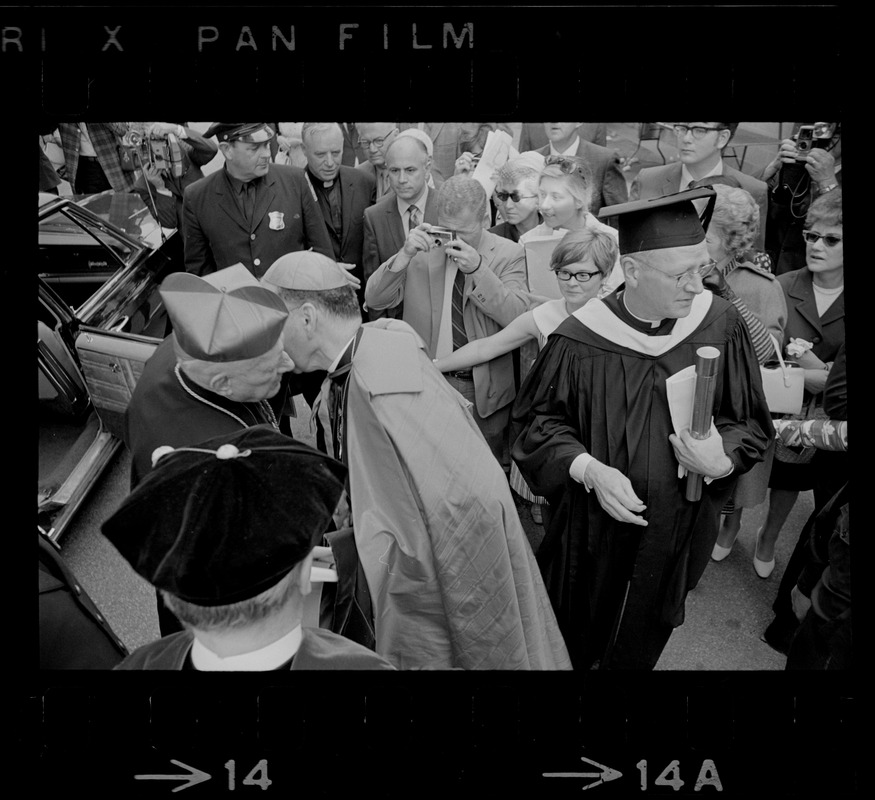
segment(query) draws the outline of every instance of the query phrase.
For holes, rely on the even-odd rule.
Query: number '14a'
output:
[[[705,759],[699,771],[694,790],[699,791],[705,786],[712,786],[718,791],[724,791],[713,760]],[[680,778],[680,766],[678,760],[672,760],[653,782],[655,786],[671,786],[674,791],[679,791],[685,782]],[[646,791],[648,787],[648,767],[646,759],[642,759],[636,765],[640,773],[641,782],[640,787],[642,791]]]

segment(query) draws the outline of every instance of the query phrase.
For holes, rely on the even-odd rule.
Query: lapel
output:
[[[797,311],[815,331],[822,334],[821,321],[818,314],[812,284],[811,273],[807,268],[800,269],[788,291],[789,296],[799,301],[796,305]]]
[[[386,221],[387,228],[392,244],[391,252],[395,253],[403,247],[405,238],[403,223],[397,208],[397,204],[393,195],[391,202],[387,202],[385,207]]]
[[[339,171],[338,179],[340,180],[342,196],[341,200],[342,216],[342,227],[341,242],[345,242],[347,238],[353,214],[352,207],[355,189],[355,185],[351,175],[345,168],[341,167]]]
[[[219,175],[215,183],[214,191],[217,196],[217,205],[237,226],[248,232],[249,232],[248,226],[240,210],[237,200],[233,195],[233,191],[224,175]]]
[[[263,179],[262,191],[258,193],[256,204],[253,215],[252,229],[257,228],[276,196],[276,179],[270,171]],[[290,224],[292,220],[287,220],[285,224]]]
[[[681,168],[681,163],[672,164],[670,168],[666,170],[663,184],[661,188],[661,193],[663,196],[676,193],[680,190]]]

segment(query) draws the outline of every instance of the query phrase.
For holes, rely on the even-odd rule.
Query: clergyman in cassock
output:
[[[216,437],[191,447],[157,449],[155,467],[102,526],[102,531],[137,572],[160,590],[167,604],[184,624],[186,629],[140,647],[115,668],[123,670],[180,670],[225,671],[393,669],[387,662],[372,651],[328,630],[303,626],[304,602],[311,589],[311,572],[316,548],[343,492],[346,469],[331,457],[281,434],[269,425],[261,425]]]
[[[535,560],[519,520],[505,475],[485,440],[465,400],[433,365],[420,336],[404,321],[384,319],[363,325],[354,292],[340,267],[317,253],[291,253],[277,260],[262,278],[264,286],[274,286],[290,311],[283,339],[297,371],[329,370],[324,396],[335,412],[330,416],[336,456],[349,467],[348,487],[355,544],[373,609],[376,651],[399,668],[540,670],[572,668]]]
[[[526,379],[514,408],[514,423],[522,428],[513,446],[513,457],[534,492],[548,497],[553,512],[537,557],[576,669],[653,669],[674,628],[683,623],[685,597],[701,576],[717,536],[722,505],[736,478],[760,460],[774,431],[762,389],[757,358],[744,321],[732,305],[703,288],[702,277],[712,269],[703,227],[691,200],[715,196],[712,189],[696,189],[665,197],[606,207],[600,215],[618,217],[621,260],[625,281],[614,293],[586,304],[557,328]],[[686,429],[674,435],[665,380],[696,362],[696,351],[706,345],[720,352],[710,436],[696,441]],[[688,501],[678,465],[704,476],[700,501]],[[710,217],[711,198],[704,214]]]

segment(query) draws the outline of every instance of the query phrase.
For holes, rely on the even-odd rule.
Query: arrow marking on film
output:
[[[182,780],[186,782],[172,789],[173,792],[177,792],[205,781],[211,779],[211,775],[198,769],[192,767],[178,760],[170,759],[172,764],[183,769],[188,770],[188,774],[181,774],[173,775],[161,774],[135,775],[134,778],[138,780]]]
[[[616,779],[622,777],[621,772],[581,756],[581,761],[599,769],[599,772],[571,772],[541,773],[545,777],[584,778],[597,778],[600,779],[582,788],[585,790]]]

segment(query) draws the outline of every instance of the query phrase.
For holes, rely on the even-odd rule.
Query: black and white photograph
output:
[[[312,795],[566,797],[592,788],[602,796],[858,797],[860,632],[850,613],[863,573],[855,558],[852,587],[843,250],[843,134],[864,128],[845,99],[842,38],[820,39],[819,65],[752,57],[741,33],[784,25],[783,44],[763,38],[760,57],[794,48],[811,58],[802,16],[834,31],[848,24],[843,6],[761,6],[479,6],[4,8],[1,57],[6,76],[21,75],[9,108],[33,122],[40,146],[38,225],[21,209],[8,229],[15,261],[38,264],[38,610],[20,622],[28,650],[14,695],[18,750],[40,792],[68,788],[96,797],[281,795],[302,787]],[[18,155],[12,167],[18,186],[32,181]],[[561,113],[598,122],[538,122]],[[287,116],[347,122],[278,122]]]

